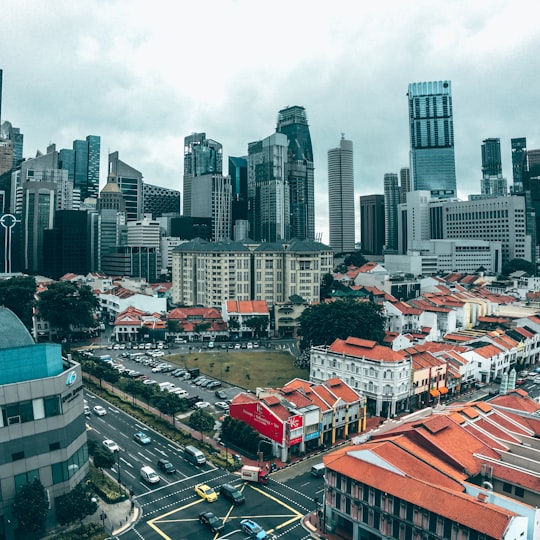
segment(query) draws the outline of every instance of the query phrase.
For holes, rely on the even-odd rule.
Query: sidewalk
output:
[[[108,504],[96,496],[98,507],[97,511],[92,515],[85,518],[84,523],[98,523],[104,526],[106,532],[113,537],[121,534],[140,518],[140,509],[135,502],[132,509],[132,502],[128,499],[115,504]]]
[[[311,535],[311,537],[320,540],[352,540],[352,536],[341,535],[335,532],[333,533],[324,532],[321,528],[322,525],[320,520],[317,515],[317,512],[313,512],[304,516],[302,521],[302,525]]]

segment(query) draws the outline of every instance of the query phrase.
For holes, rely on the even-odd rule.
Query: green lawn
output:
[[[174,354],[166,357],[168,361],[182,367],[192,368],[199,367],[200,373],[224,380],[230,384],[255,391],[256,387],[266,387],[279,388],[292,379],[297,377],[309,380],[309,372],[304,369],[294,368],[294,356],[287,352],[272,352],[247,350],[235,351],[214,350],[199,353],[181,354]]]

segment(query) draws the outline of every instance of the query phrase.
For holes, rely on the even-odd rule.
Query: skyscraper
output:
[[[195,178],[211,174],[222,174],[222,145],[211,139],[206,139],[206,133],[195,133],[184,138],[184,166],[183,189],[183,215],[188,216],[194,215],[192,212],[192,185]]]
[[[361,242],[361,251],[366,254],[378,255],[382,254],[385,241],[385,216],[384,195],[380,194],[360,196],[360,220]]]
[[[400,175],[400,183],[401,203],[406,202],[406,194],[412,191],[410,172],[410,168],[404,167],[400,169],[399,177]]]
[[[276,132],[286,134],[288,141],[287,168],[287,178],[289,190],[290,208],[290,238],[315,239],[314,190],[314,167],[312,146],[309,128],[305,108],[300,106],[290,106],[279,111]]]
[[[108,182],[115,182],[118,186],[124,197],[127,221],[137,220],[142,216],[143,202],[143,178],[142,173],[125,163],[119,159],[119,154],[117,151],[109,154],[109,159]]]
[[[249,234],[248,217],[247,175],[247,159],[244,157],[230,157],[228,161],[228,170],[231,181],[231,187],[232,191],[231,198],[231,222],[233,229],[233,240],[243,240],[247,239]]]
[[[288,141],[285,134],[276,133],[260,141],[249,143],[248,148],[248,215],[251,238],[258,241],[272,242],[290,239],[290,222],[291,216],[289,200],[290,193],[286,174],[287,152]]]
[[[507,193],[507,181],[502,175],[502,166],[500,146],[500,138],[490,138],[484,140],[481,147],[482,170],[481,193],[498,196],[505,196]]]
[[[354,193],[353,148],[352,141],[346,140],[342,134],[339,147],[328,150],[328,188],[329,210],[329,227],[330,245],[335,253],[353,252],[355,248],[355,216]]]
[[[385,253],[393,253],[397,252],[398,246],[398,205],[401,199],[400,188],[398,182],[398,175],[394,173],[388,173],[384,175],[384,198],[385,220]]]
[[[100,136],[88,135],[85,140],[73,140],[73,149],[60,149],[59,154],[58,163],[60,168],[68,171],[68,178],[73,181],[75,189],[79,189],[81,201],[83,201],[87,198],[93,198],[97,199],[99,191],[100,149]]]
[[[524,180],[528,170],[527,157],[527,145],[526,138],[511,138],[511,145],[512,166],[513,180],[513,193],[520,193],[527,190]]]
[[[428,190],[432,192],[432,196],[440,198],[452,197],[457,194],[455,166],[453,118],[451,85],[451,81],[437,81],[413,83],[409,84],[408,91],[410,142],[410,162],[413,190]]]

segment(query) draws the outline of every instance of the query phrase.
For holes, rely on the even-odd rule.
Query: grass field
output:
[[[297,377],[309,380],[309,371],[294,367],[294,356],[288,352],[244,351],[224,351],[220,350],[186,354],[174,354],[166,357],[168,361],[176,364],[180,367],[199,368],[201,373],[226,381],[230,384],[254,391],[258,387],[266,387],[279,388],[292,379]]]

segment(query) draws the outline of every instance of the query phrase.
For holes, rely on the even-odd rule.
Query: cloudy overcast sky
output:
[[[24,156],[30,158],[53,142],[59,148],[71,148],[72,142],[89,134],[102,136],[102,187],[105,183],[108,152],[118,151],[120,159],[142,172],[146,182],[182,191],[183,137],[193,132],[203,132],[223,145],[224,157],[246,155],[248,143],[269,136],[275,129],[279,109],[298,104],[307,110],[315,159],[316,199],[316,229],[328,243],[327,150],[338,146],[342,133],[353,141],[357,224],[359,195],[382,193],[383,175],[409,165],[407,89],[410,82],[445,80],[452,81],[457,179],[460,196],[480,192],[480,148],[483,138],[500,137],[504,173],[511,185],[510,138],[527,137],[529,149],[540,148],[540,77],[539,60],[540,42],[535,1],[400,1],[366,2],[342,0],[338,2],[297,1],[211,0],[196,2],[117,0],[95,1],[31,0],[3,0],[0,66],[4,71],[2,120],[9,120],[24,133]]]

